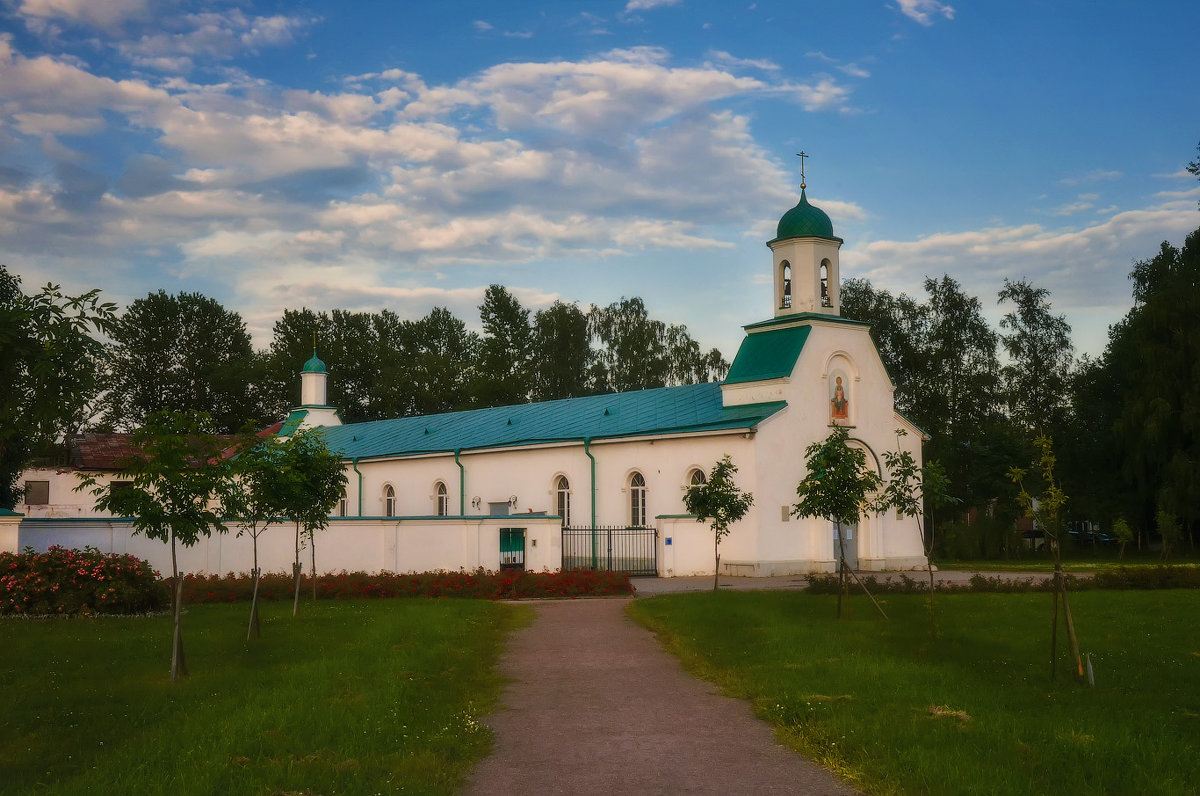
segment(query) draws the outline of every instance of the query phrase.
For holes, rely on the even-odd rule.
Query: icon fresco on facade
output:
[[[849,399],[846,379],[841,371],[836,371],[832,374],[830,394],[830,418],[832,424],[846,424],[849,420]]]

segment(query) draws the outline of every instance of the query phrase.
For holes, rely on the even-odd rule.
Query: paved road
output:
[[[754,717],[749,704],[719,695],[715,687],[687,675],[676,659],[662,651],[652,634],[634,624],[623,612],[628,599],[567,600],[532,603],[537,616],[532,625],[514,634],[501,661],[501,672],[511,679],[502,697],[503,707],[486,720],[496,733],[495,752],[476,767],[466,790],[470,794],[855,794],[824,770],[775,742],[770,727]]]

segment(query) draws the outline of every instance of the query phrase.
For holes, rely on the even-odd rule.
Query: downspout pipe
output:
[[[597,536],[596,535],[596,461],[594,456],[590,451],[590,447],[591,437],[585,437],[583,441],[584,443],[584,451],[590,461],[590,484],[591,498],[590,502],[591,516],[592,558],[592,566],[594,570],[598,564]]]
[[[355,471],[358,477],[357,501],[358,507],[357,515],[361,518],[363,511],[363,475],[358,467],[358,457],[354,457],[351,461],[353,470]]]
[[[465,468],[460,459],[461,448],[454,449],[454,458],[455,464],[460,468],[460,516],[465,516]]]

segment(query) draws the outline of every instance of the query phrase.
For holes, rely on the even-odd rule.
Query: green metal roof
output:
[[[23,517],[24,515],[18,512],[3,508],[0,508],[0,516],[5,517]]]
[[[747,335],[740,347],[726,379],[726,383],[742,383],[790,376],[811,329],[808,324],[764,331]]]
[[[304,409],[293,409],[283,423],[277,435],[286,437],[291,436],[297,431],[308,412]]]
[[[315,350],[314,349],[313,356],[307,361],[306,361],[302,369],[302,373],[326,373],[326,367],[322,360],[319,359]]]
[[[398,456],[545,443],[717,430],[750,429],[785,406],[786,402],[778,402],[723,408],[719,383],[709,383],[612,394],[327,427],[323,429],[327,446],[346,459]]]
[[[797,205],[785,213],[778,223],[776,240],[800,237],[817,237],[841,241],[834,234],[832,223],[828,215],[823,211],[809,203],[803,188],[801,198]]]

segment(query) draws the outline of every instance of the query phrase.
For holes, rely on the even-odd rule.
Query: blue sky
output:
[[[0,259],[31,288],[50,280],[76,291],[97,287],[121,305],[157,289],[201,291],[241,313],[261,346],[283,308],[393,309],[411,318],[443,305],[474,325],[484,287],[503,283],[534,310],[559,298],[588,306],[638,294],[658,319],[687,325],[696,339],[733,357],[744,325],[771,315],[768,239],[799,193],[798,151],[808,151],[808,198],[829,213],[842,239],[842,274],[919,296],[923,277],[950,273],[998,319],[995,296],[1006,276],[1050,288],[1053,302],[1072,321],[1080,350],[1101,351],[1106,328],[1129,308],[1129,265],[1200,226],[1200,183],[1184,171],[1200,139],[1200,50],[1191,38],[1200,24],[1200,3],[855,1],[818,3],[637,0],[574,3],[494,2],[174,2],[170,0],[0,0]]]

